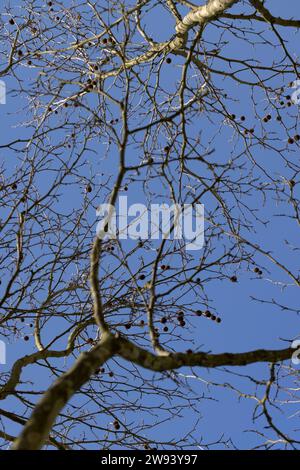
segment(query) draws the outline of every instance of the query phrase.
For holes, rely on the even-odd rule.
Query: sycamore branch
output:
[[[203,352],[193,353],[177,353],[166,356],[157,356],[123,338],[118,340],[118,355],[127,360],[147,369],[160,372],[164,371],[177,369],[184,366],[195,366],[209,368],[214,368],[224,366],[243,366],[254,363],[261,362],[279,362],[290,359],[294,351],[289,348],[281,350],[267,350],[261,349],[247,352],[237,353],[228,353],[212,354]]]
[[[27,422],[21,434],[16,440],[13,446],[13,450],[38,450],[43,446],[48,437],[57,416],[71,398],[89,379],[96,369],[104,363],[113,355],[115,344],[111,335],[105,333],[102,339],[97,346],[90,351],[82,354],[71,368],[56,381],[47,391],[41,400],[36,406],[31,417]]]
[[[183,20],[176,25],[176,32],[182,35],[186,34],[192,27],[198,25],[202,26],[216,18],[222,14],[226,10],[232,6],[240,0],[212,0],[204,5],[190,11],[183,19]]]
[[[178,19],[175,29],[176,34],[171,40],[164,42],[154,44],[147,52],[124,62],[120,68],[103,73],[99,73],[97,76],[103,80],[112,76],[117,76],[124,68],[129,69],[137,65],[145,63],[154,60],[157,56],[178,51],[184,47],[187,41],[189,30],[195,26],[199,26],[204,27],[206,24],[222,15],[225,11],[240,0],[212,0],[204,5],[191,10],[180,22]],[[75,47],[79,47],[87,41],[85,40]],[[90,38],[89,40],[92,40],[96,38]]]
[[[15,440],[12,450],[39,450],[47,440],[54,423],[60,412],[75,393],[79,391],[97,369],[113,356],[117,355],[144,368],[156,371],[165,371],[187,366],[196,366],[210,368],[225,366],[242,366],[253,363],[262,362],[270,362],[274,363],[286,360],[292,356],[293,350],[289,348],[281,350],[259,350],[241,353],[231,353],[211,354],[202,352],[196,353],[178,353],[165,356],[157,356],[121,337],[105,333],[98,345],[88,352],[81,355],[69,371],[60,377],[49,389],[37,405],[19,437]]]
[[[270,11],[266,8],[260,0],[250,0],[252,4],[261,15],[263,20],[269,22],[269,23],[283,26],[300,27],[300,20],[285,19],[278,17],[273,16]]]
[[[268,18],[270,19],[266,20],[267,16],[266,17],[260,16],[256,14],[248,14],[250,15],[238,14],[237,14],[226,13],[222,14],[222,18],[224,18],[234,20],[250,21],[254,20],[260,22],[266,23],[267,22],[271,22],[272,24],[287,27],[294,27],[299,28],[300,26],[300,20],[289,19],[285,19],[280,17],[275,17],[269,13]]]

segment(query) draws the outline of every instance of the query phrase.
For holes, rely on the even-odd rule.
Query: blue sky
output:
[[[210,282],[206,291],[208,298],[213,299],[214,309],[223,320],[221,326],[201,318],[193,319],[190,329],[194,342],[194,348],[214,352],[238,352],[259,348],[281,349],[299,335],[298,317],[291,311],[282,311],[272,303],[274,299],[280,304],[299,310],[299,298],[296,287],[283,272],[263,257],[256,257],[255,262],[263,264],[263,275],[258,278],[248,266],[237,272],[238,283],[231,283],[224,279]],[[250,399],[240,398],[235,392],[224,387],[208,387],[205,381],[219,382],[229,380],[227,375],[220,371],[209,371],[197,369],[193,371],[183,369],[178,372],[191,388],[199,399],[199,409],[203,418],[199,420],[193,410],[188,407],[182,411],[180,419],[165,422],[149,433],[149,437],[154,436],[162,440],[174,438],[190,428],[192,422],[196,428],[195,435],[202,436],[205,443],[216,442],[224,434],[224,440],[231,438],[235,446],[241,449],[251,448],[261,443],[261,438],[250,430],[256,428],[263,430],[264,422],[258,420],[255,424],[251,422],[255,401]],[[271,250],[279,261],[287,264],[292,271],[300,274],[298,252],[291,251],[284,240],[296,245],[299,238],[299,229],[295,222],[276,216],[286,210],[285,206],[275,205],[273,200],[264,204],[260,194],[254,191],[250,199],[250,205],[259,208],[261,217],[269,223],[265,226],[257,224],[256,232],[249,234],[250,242],[260,244],[267,251]],[[9,141],[27,136],[32,130],[18,125],[27,117],[26,98],[13,91],[16,82],[7,76],[6,81],[8,91],[7,105],[0,107],[1,130],[0,137],[0,146]],[[223,120],[215,114],[212,121],[205,115],[193,124],[195,135],[203,133],[204,146],[210,147],[210,139],[218,133],[213,142],[214,153],[212,158],[217,160],[228,159],[232,150],[232,128],[224,126]],[[230,111],[238,116],[245,114],[255,128],[259,129],[260,123],[253,110],[251,99],[246,87],[221,77],[214,77],[215,83],[225,88],[232,99]],[[262,64],[274,59],[279,61],[282,55],[280,48],[274,48],[274,57],[270,57],[270,47],[262,45],[258,48],[232,37],[223,52],[239,58],[242,47],[244,57],[256,57]],[[174,25],[170,17],[163,8],[157,9],[149,21],[149,27],[156,41],[167,39]],[[1,371],[9,371],[15,360],[25,353],[29,354],[35,351],[33,340],[25,344],[21,336],[7,345],[7,365],[1,366]],[[276,152],[257,147],[255,157],[274,174],[287,173],[283,163]],[[291,0],[284,3],[284,8],[277,2],[268,2],[274,15],[300,18],[300,3]],[[292,416],[297,410],[297,404],[286,406],[286,414],[275,410],[276,423],[287,431],[297,427],[297,418]],[[66,212],[82,203],[84,190],[72,187],[59,202],[60,208]],[[177,56],[163,71],[161,77],[162,83],[172,86],[172,82],[179,75],[183,61]],[[111,170],[111,161],[107,162],[103,159],[95,160],[91,152],[84,171],[87,176],[91,168],[98,173],[96,180],[101,178],[100,174]],[[235,368],[233,373],[253,375],[262,379],[268,379],[268,364],[240,368]],[[292,55],[299,55],[299,32],[278,28],[285,38]],[[254,392],[254,384],[239,376],[231,377],[231,383],[247,394]],[[12,172],[16,162],[14,153],[0,149],[0,157],[8,172]],[[130,184],[128,194],[129,202],[142,202],[139,184]],[[39,369],[38,390],[49,384],[49,371]],[[263,95],[258,93],[256,97],[258,104],[256,110],[263,115],[269,109]],[[276,130],[282,142],[286,141],[286,134],[273,120],[270,126],[270,134]],[[295,78],[291,75],[278,80],[278,87],[283,86],[287,93],[292,93],[288,83]],[[19,403],[14,399],[10,399],[0,405],[6,409],[19,409]],[[215,41],[216,26],[209,26],[205,32],[205,39]],[[295,105],[291,110],[285,110],[287,122],[292,122],[299,111]],[[28,381],[35,376],[36,366],[29,366],[23,375]],[[50,175],[45,174],[39,182],[41,191],[45,190]],[[187,350],[185,337],[175,344],[178,350]],[[146,395],[147,406],[158,404],[162,398],[152,395],[150,404]],[[27,83],[31,78],[31,72],[25,66],[22,77]],[[89,220],[96,227],[97,221],[94,210],[90,209]],[[141,419],[133,412],[126,417],[127,421]],[[299,145],[290,151],[299,161]],[[18,432],[19,426],[10,425],[9,430],[12,434]],[[120,371],[119,365],[111,361],[110,366],[112,370]],[[257,302],[252,298],[268,300],[268,303]],[[124,249],[130,249],[131,242],[124,243]],[[256,26],[260,30],[267,28],[263,23]],[[162,408],[160,419],[168,415]],[[237,147],[243,148],[244,142],[238,142]],[[152,376],[149,372],[143,372],[147,378]],[[30,331],[29,327],[25,325],[23,331]],[[195,253],[195,264],[200,253]],[[224,448],[219,443],[213,448]],[[137,151],[133,159],[140,157]],[[228,277],[236,271],[228,271]],[[175,398],[172,406],[177,406]],[[96,142],[93,150],[98,148]],[[138,261],[133,259],[133,265]]]

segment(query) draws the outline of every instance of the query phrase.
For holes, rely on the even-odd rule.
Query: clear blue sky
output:
[[[223,321],[220,326],[203,319],[195,320],[194,332],[195,348],[220,352],[237,352],[260,348],[283,348],[288,344],[282,340],[290,341],[299,335],[298,317],[290,311],[281,311],[272,304],[272,299],[283,305],[299,308],[299,297],[296,286],[292,286],[286,275],[280,270],[262,260],[265,268],[262,277],[254,279],[253,272],[249,271],[238,275],[238,284],[218,280],[209,285],[207,292]],[[223,372],[201,370],[197,369],[193,371],[182,369],[179,373],[188,375],[187,382],[196,395],[213,396],[213,400],[207,399],[199,400],[199,408],[204,418],[198,421],[198,417],[189,407],[181,412],[181,419],[163,424],[150,434],[164,438],[183,434],[183,429],[189,429],[191,423],[195,423],[198,436],[202,436],[205,443],[217,441],[223,433],[224,438],[231,438],[235,446],[241,449],[253,447],[261,442],[258,436],[251,432],[244,432],[261,426],[259,420],[254,424],[250,421],[255,404],[253,400],[238,397],[236,393],[223,387],[211,387],[212,395],[205,384],[205,380],[222,381]],[[256,234],[251,234],[251,242],[258,243],[267,250],[273,250],[279,260],[287,264],[295,272],[299,271],[299,257],[286,246],[284,239],[296,244],[299,239],[299,229],[294,221],[282,223],[282,219],[275,216],[283,210],[270,203],[263,207],[261,197],[254,192],[250,202],[260,208],[260,216],[269,222],[267,226],[258,225]],[[6,79],[8,90],[7,106],[0,106],[1,131],[0,136],[0,145],[28,134],[28,130],[16,126],[26,118],[25,100],[21,101],[19,95],[12,91],[14,84],[13,80]],[[220,76],[214,82],[223,86],[234,100],[231,108],[233,113],[239,115],[246,114],[255,126],[259,125],[252,109],[251,98],[244,87],[228,80],[224,84]],[[33,340],[26,345],[20,337],[8,345],[7,353],[8,361],[6,366],[0,366],[0,371],[9,371],[14,361],[24,353],[29,354],[35,350]],[[159,17],[152,17],[152,34],[157,41],[167,38],[174,25],[162,7]],[[282,7],[279,2],[267,2],[275,15],[300,18],[300,2],[289,0]],[[220,135],[214,142],[215,156],[230,155],[232,143],[229,139],[230,130],[221,127]],[[257,147],[256,157],[276,173],[282,172],[282,163],[274,153]],[[221,125],[221,120],[210,122],[205,117],[194,123],[195,133],[201,130],[207,143]],[[289,407],[286,413],[275,412],[276,423],[287,431],[296,427],[296,418],[291,417],[297,410],[297,405]],[[288,43],[291,54],[299,54],[299,35],[296,31],[278,28],[283,34]],[[244,368],[234,368],[235,373],[253,374],[260,378],[268,378],[268,364]],[[178,65],[183,63],[180,58],[174,58],[172,63],[164,72],[162,78],[166,83],[171,82],[178,73]],[[250,393],[256,387],[237,375],[230,378],[237,388],[246,393]],[[241,42],[233,38],[225,49],[233,57],[240,57]],[[0,158],[11,172],[15,164],[13,154],[7,151],[0,150]],[[81,193],[72,192],[65,200],[65,209],[81,204]],[[138,185],[131,185],[128,195],[131,202],[140,202],[140,191]],[[264,63],[271,60],[269,47],[260,47],[259,60]],[[256,57],[257,50],[243,41],[243,56]],[[48,372],[39,377],[38,390],[48,383]],[[292,91],[287,86],[294,76],[284,78],[277,86],[285,86],[288,94]],[[0,404],[5,410],[19,405],[12,399]],[[36,369],[28,366],[23,377],[29,379],[33,378]],[[214,39],[215,28],[207,27],[206,38]],[[280,48],[274,48],[274,57],[279,60],[282,54]],[[250,299],[254,297],[271,301],[263,304]],[[18,426],[11,425],[9,431],[13,434],[20,430]],[[261,100],[258,106],[262,114],[266,104]],[[186,344],[183,340],[176,348],[186,350]],[[288,283],[289,288],[280,289],[280,283]],[[29,73],[24,70],[24,80],[30,80]],[[261,23],[256,27],[260,30],[268,27]],[[299,159],[299,146],[295,151],[295,159]],[[44,181],[40,182],[41,186],[47,182],[47,174]],[[298,113],[296,106],[291,112]],[[228,376],[224,374],[224,380],[228,381]],[[91,221],[95,215],[90,213]],[[119,367],[111,364],[112,369]],[[217,444],[215,448],[224,448]],[[132,419],[139,419],[135,414]],[[176,406],[175,398],[172,406]],[[165,416],[162,409],[161,417]],[[287,138],[282,133],[282,139]],[[273,122],[270,126],[278,125]]]

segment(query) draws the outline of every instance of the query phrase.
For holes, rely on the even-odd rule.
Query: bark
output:
[[[42,399],[37,405],[19,437],[15,440],[12,450],[40,450],[47,440],[56,418],[61,411],[75,393],[79,391],[97,369],[109,359],[115,355],[147,369],[160,372],[179,368],[185,366],[196,366],[210,368],[225,366],[244,366],[248,364],[260,362],[275,362],[287,360],[291,357],[293,352],[290,348],[281,350],[258,350],[241,353],[232,353],[210,354],[202,352],[196,353],[180,353],[157,356],[123,338],[105,333],[100,343],[89,352],[82,354],[72,368],[59,378],[45,394]]]
[[[63,375],[51,386],[37,405],[22,432],[15,442],[12,448],[14,450],[37,450],[41,448],[46,441],[57,416],[70,399],[88,380],[98,367],[108,360],[113,355],[114,343],[112,336],[104,334],[101,342],[89,352],[83,353],[69,370]]]

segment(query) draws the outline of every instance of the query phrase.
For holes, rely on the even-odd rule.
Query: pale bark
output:
[[[39,450],[47,440],[56,418],[60,412],[72,397],[89,379],[94,372],[110,358],[117,355],[126,360],[136,364],[144,368],[159,372],[175,369],[186,366],[196,366],[210,368],[225,366],[244,366],[248,364],[260,362],[270,362],[274,363],[289,359],[293,353],[292,349],[274,350],[260,350],[238,353],[207,354],[203,352],[195,353],[179,353],[160,356],[155,355],[125,339],[108,334],[104,334],[102,341],[90,351],[81,355],[71,369],[58,379],[46,393],[42,399],[37,405],[19,437],[15,440],[12,450]]]

